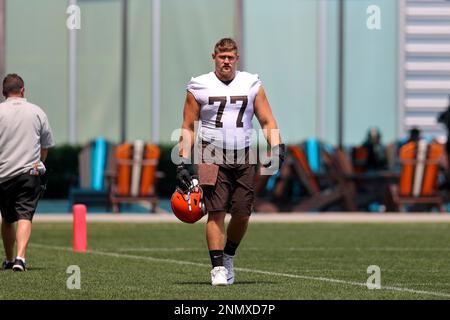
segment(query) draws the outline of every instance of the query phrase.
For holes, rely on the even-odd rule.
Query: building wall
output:
[[[270,0],[245,0],[244,15],[245,60],[248,71],[259,74],[264,86],[279,126],[282,137],[286,142],[297,142],[303,138],[314,135],[316,131],[317,49],[317,8],[316,1],[312,0],[301,1],[293,0],[274,1]]]
[[[24,78],[26,89],[26,97],[32,102],[41,106],[47,112],[55,134],[56,143],[61,143],[67,140],[68,136],[67,130],[68,122],[67,115],[68,71],[67,67],[68,45],[67,30],[65,26],[66,17],[65,12],[67,6],[63,1],[57,0],[34,1],[22,0],[8,0],[6,4],[6,73],[18,73]]]
[[[163,141],[170,141],[173,130],[181,127],[183,107],[186,95],[186,85],[191,78],[215,69],[211,55],[215,44],[220,38],[234,36],[234,1],[202,0],[187,1],[181,0],[163,0],[162,5],[162,48],[161,83],[162,89],[160,137]]]
[[[244,0],[244,47],[241,52],[246,70],[260,75],[284,139],[287,143],[295,143],[318,134],[317,120],[318,60],[318,0]],[[378,126],[383,134],[383,141],[388,142],[396,137],[397,115],[397,2],[390,0],[348,0],[346,4],[345,81],[345,117],[344,144],[361,143],[369,126]],[[48,114],[58,143],[68,142],[67,77],[68,33],[65,25],[67,1],[57,0],[7,0],[7,13],[6,72],[16,72],[24,76],[29,100],[41,106]],[[172,131],[181,125],[186,82],[192,77],[213,70],[213,62],[210,55],[217,40],[223,36],[236,36],[234,1],[204,0],[163,0],[162,4],[161,123],[160,137],[162,142],[169,142]],[[77,32],[78,41],[77,142],[83,143],[96,136],[102,136],[117,142],[120,137],[120,118],[121,0],[94,0],[79,2],[82,16],[81,30]],[[127,136],[129,140],[140,139],[151,140],[151,87],[152,23],[151,0],[129,0],[129,52]],[[337,83],[338,0],[327,0],[326,33],[326,53],[325,140],[333,144],[337,141]],[[366,26],[368,5],[377,5],[381,8],[382,30],[370,31]]]

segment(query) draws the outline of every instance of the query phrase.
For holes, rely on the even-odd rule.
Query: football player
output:
[[[196,121],[200,121],[199,142],[203,162],[208,162],[208,168],[202,178],[201,163],[198,167],[200,184],[204,190],[204,198],[208,216],[206,227],[206,238],[212,265],[211,282],[213,286],[232,284],[235,280],[233,261],[236,251],[246,232],[254,201],[254,183],[257,163],[252,163],[250,153],[252,126],[252,117],[256,116],[264,132],[265,137],[271,148],[270,166],[280,166],[284,160],[285,147],[278,132],[277,124],[258,75],[236,70],[239,57],[237,44],[233,39],[225,38],[218,41],[212,54],[216,70],[191,79],[188,84],[183,114],[182,133],[180,138],[179,151],[181,163],[177,168],[177,187],[184,188],[190,184],[193,172],[191,157],[195,134],[194,130]],[[231,218],[225,234],[225,213],[231,213]],[[205,159],[207,155],[211,155],[210,159]]]

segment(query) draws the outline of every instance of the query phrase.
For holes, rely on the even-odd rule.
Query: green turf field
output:
[[[210,262],[204,240],[204,224],[188,225],[180,223],[154,224],[91,223],[88,227],[90,253],[72,253],[72,225],[64,223],[35,223],[27,259],[29,271],[25,273],[15,273],[11,271],[0,271],[0,299],[203,299],[207,300],[216,299],[450,299],[450,223],[396,224],[279,223],[252,223],[235,260],[236,284],[226,287],[211,287],[210,282]],[[381,289],[369,290],[365,285],[368,276],[366,268],[370,265],[378,265],[381,269]],[[81,272],[81,289],[68,290],[65,282],[70,275],[65,272],[69,265],[79,265]]]

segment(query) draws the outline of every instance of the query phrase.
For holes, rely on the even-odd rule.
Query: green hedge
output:
[[[170,197],[175,190],[176,186],[176,168],[175,164],[171,161],[171,152],[174,145],[159,145],[161,153],[158,167],[158,171],[160,171],[164,174],[164,178],[160,179],[157,186],[158,190],[158,194],[162,197]]]
[[[50,149],[45,164],[47,168],[47,174],[48,180],[47,189],[44,198],[67,198],[70,187],[78,185],[78,154],[81,150],[81,146],[61,145]]]
[[[61,145],[50,149],[46,162],[48,182],[46,192],[44,197],[51,199],[60,199],[67,198],[71,187],[77,187],[79,184],[78,155],[81,150],[82,146],[65,145]],[[165,175],[158,183],[158,194],[163,197],[170,197],[175,189],[176,168],[171,159],[171,151],[174,145],[159,145],[161,153],[158,169]]]

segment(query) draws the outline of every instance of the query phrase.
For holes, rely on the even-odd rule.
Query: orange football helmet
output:
[[[197,180],[195,178],[192,184],[188,190],[184,191],[179,188],[176,189],[171,198],[171,204],[172,210],[176,217],[183,222],[191,224],[196,222],[202,218],[206,213],[206,208],[204,204],[203,197],[203,190],[198,184]]]

